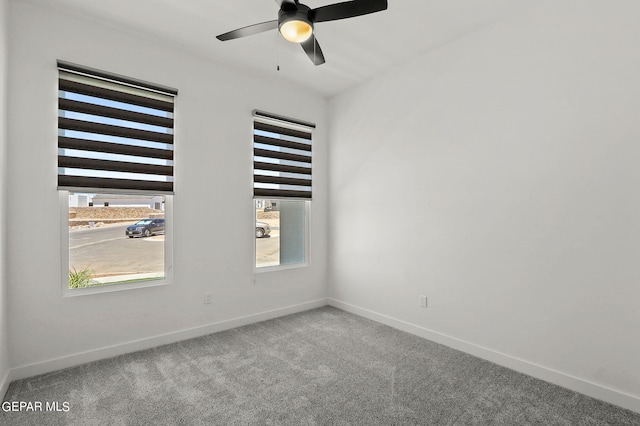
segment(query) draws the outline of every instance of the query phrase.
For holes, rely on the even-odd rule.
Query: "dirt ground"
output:
[[[258,210],[257,216],[258,220],[261,220],[266,222],[268,219],[278,219],[279,221],[279,211],[268,211],[266,212],[262,210]]]

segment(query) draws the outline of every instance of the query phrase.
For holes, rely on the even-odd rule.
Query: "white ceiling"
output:
[[[257,72],[274,74],[314,90],[327,97],[337,94],[420,54],[502,20],[521,9],[526,0],[389,0],[388,10],[350,19],[316,24],[315,32],[327,62],[317,67],[313,65],[301,48],[282,39],[276,30],[225,42],[217,41],[216,35],[241,27],[278,18],[278,0],[47,0],[41,0],[50,5],[75,9],[161,38],[171,40],[183,48],[214,57],[231,65],[251,69]],[[312,8],[337,2],[330,0],[301,0]],[[279,63],[280,71],[275,70]]]

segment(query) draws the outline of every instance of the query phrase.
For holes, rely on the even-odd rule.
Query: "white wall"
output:
[[[16,378],[91,359],[216,329],[205,326],[239,318],[221,325],[229,326],[326,302],[326,202],[327,192],[326,101],[319,95],[266,76],[258,77],[164,44],[162,40],[141,35],[106,23],[19,0],[10,8],[9,121],[9,188],[7,244],[9,248],[8,288],[11,346],[10,359]],[[177,88],[175,166],[174,229],[174,285],[78,297],[62,298],[57,177],[57,58]],[[314,139],[314,206],[311,227],[312,264],[308,268],[261,274],[254,279],[253,270],[252,133],[251,110],[255,108],[318,123]],[[193,332],[150,340],[145,339],[195,328]],[[204,292],[213,292],[213,303],[204,305]]]
[[[639,3],[634,1],[536,2],[528,15],[490,27],[424,55],[330,101],[330,218],[329,295],[336,304],[537,375],[640,411],[640,196],[640,119],[640,50]],[[419,308],[420,294],[428,295],[429,308]]]
[[[6,231],[5,208],[7,203],[6,192],[6,129],[7,71],[7,38],[8,34],[7,17],[7,0],[0,0],[0,395],[4,395],[8,384],[9,362],[8,339],[8,325],[7,306],[5,240]]]

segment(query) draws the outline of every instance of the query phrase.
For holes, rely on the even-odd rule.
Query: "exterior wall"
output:
[[[163,210],[164,208],[162,196],[157,196],[142,198],[127,197],[127,199],[117,198],[112,198],[105,196],[98,197],[93,197],[91,201],[94,207],[103,206],[106,201],[109,206],[118,206],[141,207],[147,207],[152,209],[156,209],[156,206],[160,207],[156,210]]]
[[[331,302],[527,372],[640,411],[640,318],[638,307],[640,296],[640,196],[639,142],[640,52],[635,46],[640,37],[638,2],[544,2],[531,3],[531,13],[482,30],[422,55],[330,101],[330,285]],[[428,309],[419,307],[420,295],[428,295]]]
[[[11,343],[9,356],[16,378],[171,341],[326,303],[326,200],[327,194],[326,101],[320,95],[271,77],[253,75],[148,36],[95,19],[27,1],[15,1],[10,9],[9,120],[8,174],[9,182],[7,218],[12,225],[7,234],[9,268],[7,277]],[[61,289],[59,194],[56,187],[57,119],[57,59],[63,60],[177,88],[176,113],[173,285],[64,298]],[[306,268],[253,275],[254,213],[252,197],[252,109],[263,110],[316,122],[314,161],[314,213],[311,225],[312,264]],[[204,304],[204,295],[211,292],[213,303]],[[211,223],[215,226],[195,227],[198,223]]]
[[[71,194],[69,196],[69,207],[88,207],[89,199],[89,195]]]

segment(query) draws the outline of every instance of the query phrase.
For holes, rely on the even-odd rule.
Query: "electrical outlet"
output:
[[[427,306],[427,296],[425,295],[421,295],[420,298],[420,306],[426,308]]]
[[[212,293],[208,292],[206,292],[204,298],[204,303],[206,304],[210,304],[212,301]]]

